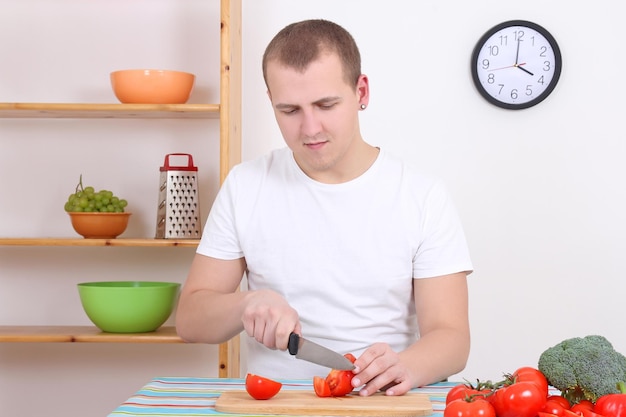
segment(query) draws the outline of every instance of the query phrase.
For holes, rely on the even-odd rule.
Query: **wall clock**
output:
[[[524,109],[538,104],[551,94],[558,82],[561,73],[562,59],[559,47],[554,37],[543,27],[532,22],[521,20],[511,20],[497,25],[487,31],[478,41],[472,54],[471,63],[471,70],[474,83],[479,92],[489,102],[504,109]]]

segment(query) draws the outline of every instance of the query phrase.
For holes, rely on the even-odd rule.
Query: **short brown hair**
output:
[[[269,61],[275,60],[282,64],[300,71],[305,71],[309,64],[320,57],[322,53],[327,52],[336,53],[342,62],[344,77],[347,83],[356,87],[358,79],[361,74],[361,59],[359,50],[354,39],[344,28],[337,24],[326,20],[316,19],[293,23],[282,29],[269,43],[263,56],[262,66],[264,79],[267,87],[267,65]]]

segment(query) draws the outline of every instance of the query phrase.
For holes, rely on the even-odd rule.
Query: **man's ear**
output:
[[[357,82],[356,89],[359,101],[359,104],[367,106],[369,103],[369,82],[368,78],[365,74],[361,74]]]

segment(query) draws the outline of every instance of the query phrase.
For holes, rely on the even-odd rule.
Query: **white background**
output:
[[[371,143],[396,153],[426,172],[441,176],[451,189],[465,227],[476,271],[470,276],[472,350],[467,368],[453,379],[494,379],[523,365],[535,365],[540,352],[564,338],[595,333],[608,337],[620,351],[626,352],[626,336],[620,323],[624,291],[622,262],[625,245],[624,95],[623,70],[625,62],[620,21],[626,7],[616,0],[595,2],[530,0],[523,2],[444,0],[419,1],[325,0],[309,1],[243,0],[243,160],[251,159],[283,144],[267,100],[259,63],[266,43],[284,25],[305,18],[327,18],[343,25],[354,34],[363,54],[363,69],[371,81],[371,106],[361,114],[363,135]],[[0,102],[116,102],[107,79],[110,71],[125,68],[162,68],[186,70],[199,75],[190,102],[217,102],[219,2],[203,0],[0,0]],[[125,237],[151,237],[155,232],[158,171],[167,152],[192,152],[200,171],[202,215],[206,216],[217,187],[217,125],[215,121],[147,120],[0,120],[0,236],[76,236],[62,207],[82,172],[86,184],[109,189],[130,201],[131,223]],[[0,344],[0,415],[104,416],[154,376],[217,375],[215,346],[152,345]],[[90,324],[80,307],[75,284],[82,281],[116,279],[184,280],[193,249],[0,247],[0,324]],[[468,62],[476,41],[490,27],[509,19],[529,19],[549,29],[561,46],[564,64],[559,86],[545,102],[524,111],[505,111],[488,104],[473,88]]]

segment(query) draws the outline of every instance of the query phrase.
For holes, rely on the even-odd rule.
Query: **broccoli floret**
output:
[[[539,358],[538,368],[546,377],[551,385],[561,391],[562,395],[574,404],[584,399],[595,402],[600,396],[618,392],[617,383],[626,381],[626,357],[614,349],[612,345],[605,337],[597,335],[591,335],[581,338],[573,338],[567,339],[544,351]]]

